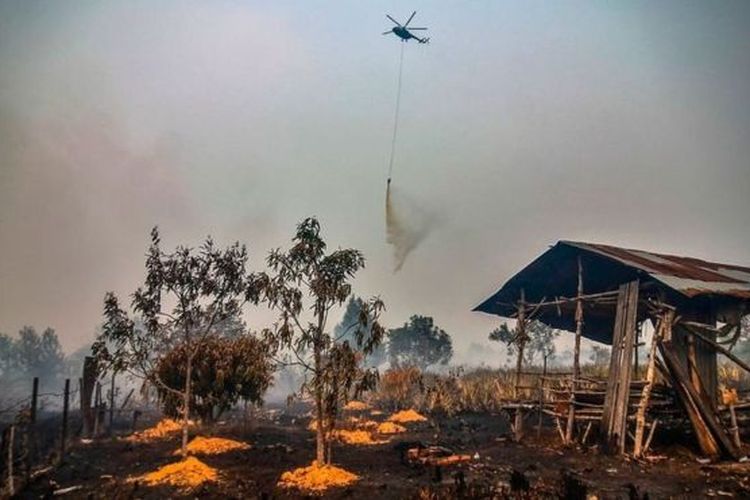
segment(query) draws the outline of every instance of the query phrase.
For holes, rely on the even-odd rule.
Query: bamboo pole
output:
[[[573,442],[573,436],[575,420],[575,407],[576,403],[575,392],[578,386],[578,380],[580,376],[580,349],[583,324],[583,304],[582,300],[583,294],[583,272],[581,256],[579,255],[577,259],[577,288],[576,311],[575,315],[576,325],[573,367],[573,377],[571,387],[565,442],[569,444]]]
[[[645,451],[643,444],[643,440],[645,428],[645,414],[648,406],[655,377],[655,360],[657,344],[663,335],[664,329],[671,329],[671,325],[674,317],[674,311],[666,310],[659,319],[657,328],[655,328],[650,347],[646,376],[646,383],[643,388],[636,416],[636,428],[634,442],[634,457],[639,458]]]
[[[651,425],[648,436],[645,443],[643,447],[643,454],[647,453],[650,447],[656,429],[659,422],[659,419],[654,419],[654,420]]]

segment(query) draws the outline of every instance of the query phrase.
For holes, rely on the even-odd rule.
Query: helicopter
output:
[[[416,36],[410,31],[425,30],[429,28],[421,27],[407,27],[416,14],[415,10],[403,26],[392,17],[386,14],[387,18],[397,25],[390,30],[389,30],[382,33],[382,35],[387,35],[392,33],[401,38],[403,42],[413,39],[417,40],[419,43],[424,44],[429,43],[429,37],[421,38]]]

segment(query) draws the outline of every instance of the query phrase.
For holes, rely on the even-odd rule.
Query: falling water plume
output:
[[[425,238],[429,233],[433,225],[434,219],[431,215],[419,207],[411,200],[405,196],[398,190],[394,191],[389,180],[386,193],[386,242],[394,247],[394,273],[401,269],[407,257]]]

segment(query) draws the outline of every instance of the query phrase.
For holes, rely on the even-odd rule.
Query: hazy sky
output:
[[[55,327],[67,349],[88,342],[101,318],[103,292],[130,293],[142,279],[149,228],[159,224],[166,244],[196,244],[209,233],[223,244],[236,240],[249,244],[254,268],[260,268],[270,247],[286,245],[296,223],[307,215],[319,216],[330,245],[361,248],[369,262],[354,285],[359,295],[381,294],[388,307],[386,322],[394,327],[415,313],[432,315],[454,338],[459,352],[484,339],[498,321],[469,310],[558,239],[587,240],[750,265],[750,2],[605,2],[499,1],[329,2],[315,1],[0,1],[0,332],[13,333],[24,324]],[[435,228],[395,275],[384,227],[384,192],[395,96],[399,42],[379,34],[390,27],[385,12],[404,20],[413,8],[419,11],[415,23],[430,27],[431,44],[406,46],[400,131],[393,183],[399,190],[439,220]],[[259,310],[248,317],[251,326],[262,326],[271,316]]]

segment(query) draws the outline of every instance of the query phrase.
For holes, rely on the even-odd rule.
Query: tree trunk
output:
[[[315,389],[314,387],[317,420],[316,437],[316,461],[319,466],[323,466],[327,463],[326,458],[326,445],[323,408],[323,397],[320,373],[321,367],[321,347],[319,342],[315,342],[314,347]]]
[[[190,399],[191,401],[191,388],[192,366],[193,356],[189,355],[187,359],[185,388],[183,406],[183,417],[182,436],[181,453],[183,458],[187,458],[187,447],[189,435]]]

